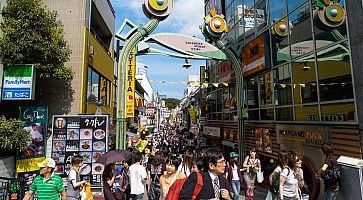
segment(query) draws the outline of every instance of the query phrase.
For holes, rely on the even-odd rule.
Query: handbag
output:
[[[263,172],[259,171],[258,173],[257,171],[257,181],[258,183],[262,183],[264,179]]]

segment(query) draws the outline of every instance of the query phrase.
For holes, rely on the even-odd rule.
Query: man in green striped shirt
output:
[[[50,158],[46,158],[43,162],[37,164],[40,168],[40,175],[36,177],[30,187],[23,200],[31,200],[32,198],[34,193],[36,193],[38,198],[38,200],[66,200],[66,193],[64,189],[63,182],[62,178],[57,175],[56,176],[53,172],[56,166],[56,164],[54,160]]]

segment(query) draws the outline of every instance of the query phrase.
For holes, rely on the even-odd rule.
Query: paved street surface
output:
[[[255,195],[254,200],[265,200],[265,199],[267,195],[267,190],[262,189],[260,188],[256,188],[255,193]],[[242,192],[239,199],[241,200],[245,200],[244,193],[244,191],[242,191]]]

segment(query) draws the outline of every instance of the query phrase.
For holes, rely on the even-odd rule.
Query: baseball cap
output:
[[[231,152],[230,154],[230,158],[233,158],[238,157],[238,154],[235,152]]]
[[[39,163],[37,163],[38,167],[43,168],[41,167],[46,167],[55,168],[56,166],[56,164],[54,160],[50,158],[46,158],[46,159]]]

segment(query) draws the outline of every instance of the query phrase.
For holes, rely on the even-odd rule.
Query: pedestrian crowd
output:
[[[240,199],[241,189],[244,189],[245,199],[250,200],[254,199],[256,181],[263,182],[262,166],[255,149],[249,149],[249,155],[240,163],[237,152],[231,152],[228,158],[224,156],[224,152],[218,148],[211,148],[197,152],[194,146],[189,146],[185,138],[174,129],[169,127],[164,129],[159,133],[153,135],[151,140],[144,143],[144,148],[128,148],[132,153],[128,160],[109,164],[104,167],[102,178],[104,199],[109,200],[139,200],[143,199],[158,200],[174,200],[217,199],[236,200]],[[59,199],[76,200],[80,199],[81,187],[90,186],[87,182],[81,180],[78,172],[83,163],[83,158],[77,155],[72,157],[72,166],[66,182],[67,190],[64,189],[63,182],[61,178],[53,173],[55,166],[54,160],[48,159],[38,164],[40,168],[40,176],[36,177],[25,196],[23,200],[30,200],[36,191],[39,200]],[[268,181],[270,185],[266,200],[309,200],[310,190],[305,181],[302,167],[303,157],[295,152],[279,152],[277,167],[269,176]],[[333,153],[333,147],[329,144],[323,144],[322,149],[326,157],[324,164],[315,176],[323,179],[325,184],[324,199],[329,200],[336,199],[339,186],[340,171]]]

